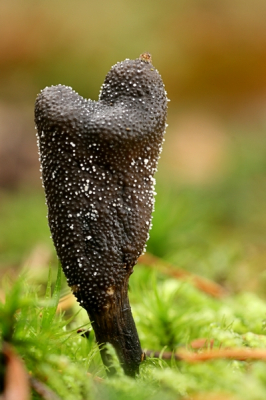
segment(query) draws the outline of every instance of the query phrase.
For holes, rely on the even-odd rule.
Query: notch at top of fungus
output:
[[[133,376],[137,373],[142,357],[142,353],[127,294],[129,277],[147,241],[154,201],[154,177],[166,125],[167,103],[166,92],[160,75],[152,65],[150,54],[144,53],[138,59],[132,60],[127,59],[114,65],[108,73],[102,86],[98,102],[84,99],[69,87],[61,85],[48,87],[41,91],[36,100],[35,113],[43,181],[48,208],[48,218],[54,244],[68,282],[81,305],[88,313],[99,344],[109,342],[113,345],[126,374]],[[108,354],[103,350],[101,354],[105,365],[109,366]]]

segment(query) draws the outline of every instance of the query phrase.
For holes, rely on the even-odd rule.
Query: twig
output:
[[[229,349],[219,349],[205,350],[199,353],[195,353],[185,350],[181,350],[177,353],[167,352],[161,353],[163,352],[149,350],[145,351],[146,357],[163,358],[161,359],[167,360],[174,359],[179,361],[183,361],[191,363],[194,363],[207,361],[221,359],[227,359],[241,361],[255,361],[257,360],[266,361],[266,349],[235,348],[231,348]]]
[[[240,361],[255,361],[257,360],[266,361],[266,349],[260,349],[238,348],[233,348],[229,349],[221,349],[205,350],[199,353],[194,353],[186,351],[180,351],[178,354],[181,360],[193,363],[198,362],[202,362],[210,360],[223,359],[228,359]]]
[[[218,284],[214,282],[177,267],[159,258],[148,253],[147,253],[139,258],[139,261],[149,267],[156,269],[165,274],[173,277],[179,279],[186,279],[190,280],[195,287],[204,292],[212,296],[212,297],[219,298],[223,297],[228,294],[225,288]]]

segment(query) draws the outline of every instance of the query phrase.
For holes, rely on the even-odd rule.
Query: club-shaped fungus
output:
[[[143,356],[128,298],[128,282],[138,258],[143,251],[148,237],[154,202],[154,174],[156,170],[166,125],[167,99],[161,76],[151,63],[151,56],[146,53],[134,60],[127,59],[114,65],[108,73],[102,86],[98,102],[84,99],[69,87],[61,85],[46,87],[37,97],[35,109],[35,121],[37,129],[42,175],[48,209],[48,219],[53,241],[69,285],[81,306],[85,308],[91,320],[98,344],[111,343],[115,349],[126,375],[135,376]],[[101,353],[104,364],[110,367],[109,354],[102,348]],[[109,373],[114,373],[113,369],[109,367]]]

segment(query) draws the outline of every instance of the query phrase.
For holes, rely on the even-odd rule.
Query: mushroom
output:
[[[143,252],[148,236],[154,203],[154,174],[156,170],[166,125],[167,99],[161,76],[151,63],[151,56],[145,53],[134,60],[127,59],[114,65],[108,73],[102,86],[98,102],[83,98],[70,87],[60,85],[48,87],[41,91],[36,100],[35,117],[43,183],[48,209],[48,220],[55,248],[68,282],[81,306],[85,308],[89,316],[99,345],[109,342],[113,345],[125,373],[133,377],[138,371],[143,355],[128,298],[128,282],[138,258]],[[107,352],[104,346],[100,346],[102,359],[110,374],[114,372]]]

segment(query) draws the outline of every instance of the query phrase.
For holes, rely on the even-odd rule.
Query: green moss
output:
[[[78,305],[68,319],[61,313],[55,313],[60,291],[60,269],[51,294],[51,276],[48,280],[46,295],[40,297],[35,287],[29,287],[25,276],[12,284],[6,279],[3,284],[6,295],[6,302],[0,305],[0,320],[1,342],[7,341],[13,345],[16,351],[23,359],[30,374],[48,385],[57,395],[66,400],[91,399],[134,399],[147,400],[163,398],[167,400],[180,399],[195,393],[219,393],[235,395],[242,399],[256,399],[262,399],[266,394],[265,363],[228,360],[220,360],[194,364],[182,361],[148,358],[141,366],[140,374],[136,380],[124,376],[121,367],[119,374],[111,379],[106,378],[93,333],[86,339],[77,333],[77,328],[89,323],[85,313],[77,313]],[[255,295],[247,293],[216,300],[199,291],[189,284],[168,279],[141,266],[132,277],[131,294],[133,309],[141,339],[143,348],[159,351],[168,351],[174,348],[178,350],[182,347],[191,349],[190,344],[193,339],[200,338],[213,339],[214,348],[246,347],[266,349],[266,340],[264,335],[266,304]],[[96,375],[104,379],[100,381],[93,379]],[[2,366],[0,373],[3,379],[4,368]],[[114,359],[114,362],[118,369],[118,361]],[[40,399],[35,392],[33,398]],[[113,351],[109,349],[112,356]]]

